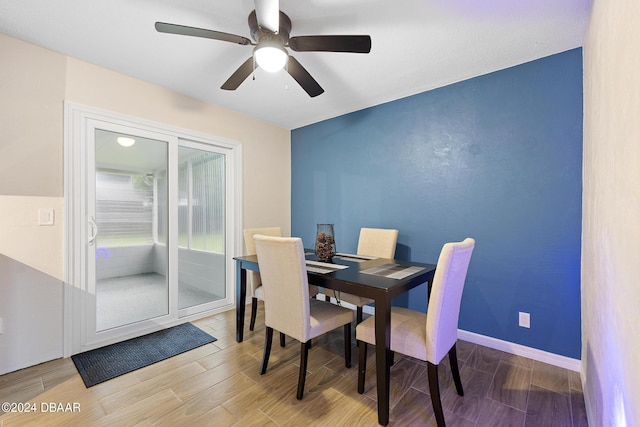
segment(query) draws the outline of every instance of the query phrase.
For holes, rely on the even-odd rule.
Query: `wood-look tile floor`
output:
[[[192,322],[215,337],[218,341],[87,389],[70,359],[60,359],[0,376],[0,402],[28,403],[35,413],[0,413],[0,427],[19,426],[304,426],[376,426],[377,422],[374,351],[369,351],[368,369],[364,395],[357,394],[357,349],[354,342],[352,369],[344,368],[342,328],[315,340],[310,353],[304,399],[298,402],[296,395],[300,343],[288,338],[286,348],[280,348],[275,337],[268,371],[264,376],[258,375],[264,336],[263,312],[261,307],[254,333],[245,328],[244,343],[235,342],[235,311],[229,311]],[[458,355],[465,396],[456,395],[447,358],[440,365],[440,387],[447,426],[588,426],[579,373],[459,340]],[[390,426],[436,426],[428,389],[426,363],[396,354],[396,362],[391,371]],[[81,409],[73,412],[52,412],[50,402],[57,409]]]

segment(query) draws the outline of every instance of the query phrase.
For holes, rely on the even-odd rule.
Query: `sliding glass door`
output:
[[[71,286],[65,294],[71,339],[65,342],[66,352],[71,354],[146,333],[233,305],[234,273],[232,257],[239,246],[235,225],[238,221],[237,195],[240,185],[234,174],[239,161],[234,144],[149,125],[132,125],[130,120],[74,111],[73,136],[69,144],[67,159],[69,170],[66,174],[68,201],[68,281]]]

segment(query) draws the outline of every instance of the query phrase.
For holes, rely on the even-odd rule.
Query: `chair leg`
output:
[[[395,363],[395,353],[394,351],[390,351],[389,358],[389,362],[390,366],[393,366]]]
[[[459,372],[456,347],[455,343],[451,349],[450,348],[449,355],[450,365],[456,388],[458,395],[464,396],[464,394]]]
[[[300,367],[298,384],[297,395],[297,399],[300,400],[303,398],[305,380],[306,378],[307,365],[308,359],[309,341],[301,344]]]
[[[365,377],[366,369],[367,347],[367,343],[363,341],[358,341],[359,364],[358,365],[358,393],[363,395],[364,391]]]
[[[428,374],[429,388],[433,407],[437,424],[438,427],[445,427],[445,423],[441,401],[440,395],[438,375],[438,365],[432,364],[431,362],[427,362],[428,368]]]
[[[357,306],[356,315],[356,324],[358,324],[362,322],[363,318],[363,307],[361,306]]]
[[[252,297],[251,315],[250,322],[249,330],[253,332],[255,324],[256,319],[258,304],[258,300],[256,297]]]
[[[280,345],[281,347],[285,347],[285,334],[281,332],[280,333]]]
[[[266,327],[265,336],[265,342],[264,347],[263,358],[260,370],[260,374],[262,375],[266,373],[270,354],[273,335],[273,328]]]
[[[345,353],[345,367],[347,368],[351,368],[351,325],[352,324],[348,323],[344,325],[344,333]]]

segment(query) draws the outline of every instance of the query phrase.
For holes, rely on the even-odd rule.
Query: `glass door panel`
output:
[[[208,304],[225,299],[227,294],[226,277],[225,237],[226,221],[225,215],[226,209],[225,154],[213,151],[213,149],[192,144],[186,146],[181,144],[178,149],[178,277],[178,295],[179,309],[192,312],[208,309]]]
[[[166,183],[168,151],[168,143],[165,141],[124,134],[102,129],[95,129],[95,205],[90,220],[95,231],[95,271],[96,333],[148,320],[169,314],[168,253],[166,241],[167,229],[166,213],[168,196]],[[157,214],[164,211],[164,217]]]

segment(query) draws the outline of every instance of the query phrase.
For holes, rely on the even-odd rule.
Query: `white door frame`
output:
[[[64,334],[63,356],[68,357],[74,354],[226,310],[233,306],[235,299],[235,269],[232,256],[242,251],[242,145],[237,142],[120,114],[72,103],[65,102],[64,110],[65,124],[64,132],[65,174],[65,243]],[[90,182],[87,182],[87,160],[92,151],[93,133],[97,122],[106,123],[115,128],[128,129],[130,133],[141,133],[147,136],[168,141],[169,145],[169,170],[177,171],[177,148],[180,140],[194,141],[224,150],[227,161],[226,223],[226,298],[210,310],[194,313],[190,311],[178,313],[177,290],[177,236],[169,236],[176,244],[170,246],[169,281],[175,275],[174,295],[170,295],[170,314],[143,325],[131,325],[99,334],[95,334],[95,324],[86,323],[85,300],[90,291],[87,279],[87,266],[90,261],[86,251],[89,235],[86,196]],[[169,205],[169,221],[177,221],[177,207]],[[177,184],[175,189],[169,189],[169,200],[176,200]],[[86,329],[93,328],[93,334]]]

